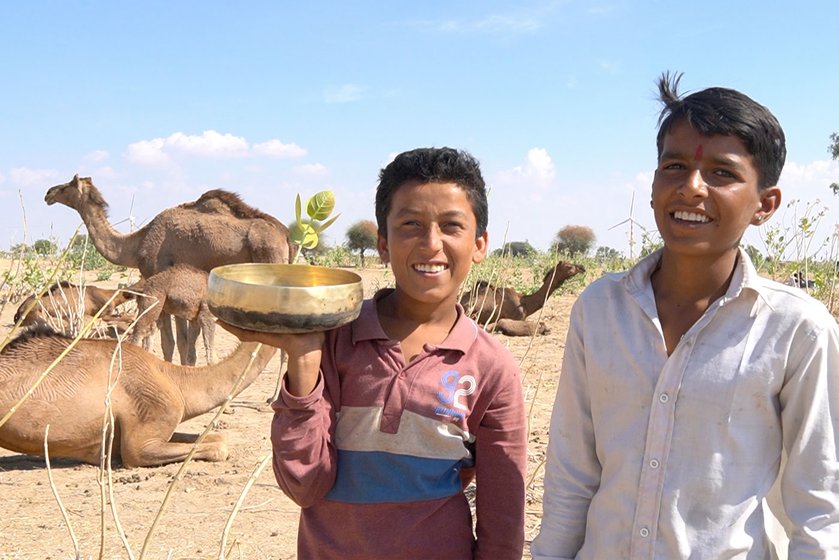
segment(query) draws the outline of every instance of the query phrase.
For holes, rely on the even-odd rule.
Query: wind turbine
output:
[[[629,256],[631,261],[634,257],[634,248],[635,244],[634,233],[634,228],[636,225],[644,231],[647,230],[643,226],[634,219],[634,204],[635,192],[633,190],[630,207],[630,214],[628,218],[609,228],[611,230],[629,222],[629,244],[630,252]]]

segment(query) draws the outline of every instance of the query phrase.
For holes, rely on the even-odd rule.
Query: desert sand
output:
[[[51,459],[52,482],[66,511],[82,559],[100,558],[111,559],[139,558],[145,546],[143,558],[182,560],[219,558],[222,539],[227,543],[223,558],[276,560],[295,558],[298,509],[277,487],[269,464],[253,482],[226,533],[229,519],[254,470],[270,452],[269,432],[272,415],[268,401],[275,390],[279,360],[276,356],[258,379],[231,402],[229,413],[219,415],[213,428],[226,434],[231,456],[225,462],[190,462],[171,491],[167,504],[160,508],[181,464],[147,468],[116,468],[111,472],[112,500],[99,467],[60,459]],[[0,448],[0,495],[5,510],[0,519],[0,560],[23,559],[64,560],[76,558],[74,543],[51,487],[44,458],[17,454]],[[556,388],[570,308],[577,294],[553,294],[539,317],[550,328],[549,334],[531,338],[498,337],[520,361],[530,426],[526,538],[530,541],[538,530],[541,508],[543,463],[550,412]],[[393,280],[383,267],[357,270],[363,277],[366,297]],[[219,358],[228,354],[239,341],[220,329],[216,330],[216,354]],[[180,425],[179,431],[199,433],[218,415],[213,411]],[[0,316],[0,339],[4,339],[11,328],[16,305],[7,304]],[[112,510],[116,511],[132,554],[127,551],[120,538]],[[120,281],[115,275],[112,280],[93,283],[112,288]],[[203,348],[199,339],[199,366],[203,361]],[[159,344],[152,349],[160,357]],[[154,519],[160,517],[152,532]]]

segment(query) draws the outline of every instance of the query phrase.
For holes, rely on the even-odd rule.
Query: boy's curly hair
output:
[[[485,181],[482,176],[478,160],[465,151],[445,147],[441,148],[419,148],[401,153],[389,164],[380,171],[375,203],[375,208],[378,232],[386,238],[387,232],[386,218],[390,210],[393,195],[400,186],[408,181],[454,183],[464,190],[471,204],[477,223],[476,235],[480,237],[485,232],[488,222],[488,206]]]

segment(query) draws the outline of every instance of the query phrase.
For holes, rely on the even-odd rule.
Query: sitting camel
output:
[[[198,436],[174,432],[180,423],[205,413],[224,403],[244,370],[254,361],[234,393],[234,397],[251,384],[269,362],[276,349],[254,343],[241,343],[231,355],[217,364],[194,368],[176,365],[158,358],[137,346],[109,340],[80,339],[0,429],[0,447],[21,453],[43,456],[45,427],[50,426],[47,443],[50,456],[75,459],[96,465],[100,464],[103,427],[107,413],[104,396],[110,382],[113,386],[111,397],[114,441],[113,456],[120,458],[124,467],[160,465],[184,460]],[[33,386],[42,373],[67,348],[72,339],[36,327],[14,339],[0,353],[0,412],[5,413]],[[229,456],[224,434],[209,434],[198,446],[194,458],[221,462]]]
[[[26,298],[18,307],[14,316],[15,325],[19,322],[23,328],[38,324],[48,325],[52,328],[69,336],[73,336],[101,310],[100,318],[105,328],[105,335],[114,336],[124,331],[134,318],[131,312],[118,310],[128,299],[123,291],[90,285],[81,286],[65,281],[53,284],[39,299],[33,294]],[[97,327],[95,334],[100,334]]]
[[[150,350],[151,337],[159,320],[169,320],[169,314],[189,321],[188,337],[184,344],[178,339],[181,365],[195,365],[197,361],[195,345],[199,331],[203,335],[207,364],[214,362],[213,354],[215,319],[208,307],[208,273],[186,264],[177,264],[127,287],[127,297],[137,299],[138,317],[129,340],[137,345],[141,342],[145,349]],[[172,361],[172,356],[163,355],[165,360]],[[200,328],[193,327],[197,323]]]
[[[556,266],[546,273],[541,287],[535,293],[523,295],[508,287],[497,287],[485,281],[478,281],[473,289],[462,296],[460,302],[470,317],[490,331],[494,331],[509,336],[530,336],[534,334],[546,334],[549,330],[542,324],[529,323],[525,319],[543,307],[549,296],[569,278],[585,271],[583,266],[561,260]]]

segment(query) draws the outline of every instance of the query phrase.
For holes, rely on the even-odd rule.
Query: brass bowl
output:
[[[299,333],[328,330],[350,322],[359,315],[363,297],[362,278],[353,272],[332,268],[299,264],[245,263],[217,267],[210,272],[208,282],[209,310],[218,318],[232,325],[251,330],[278,333]]]

